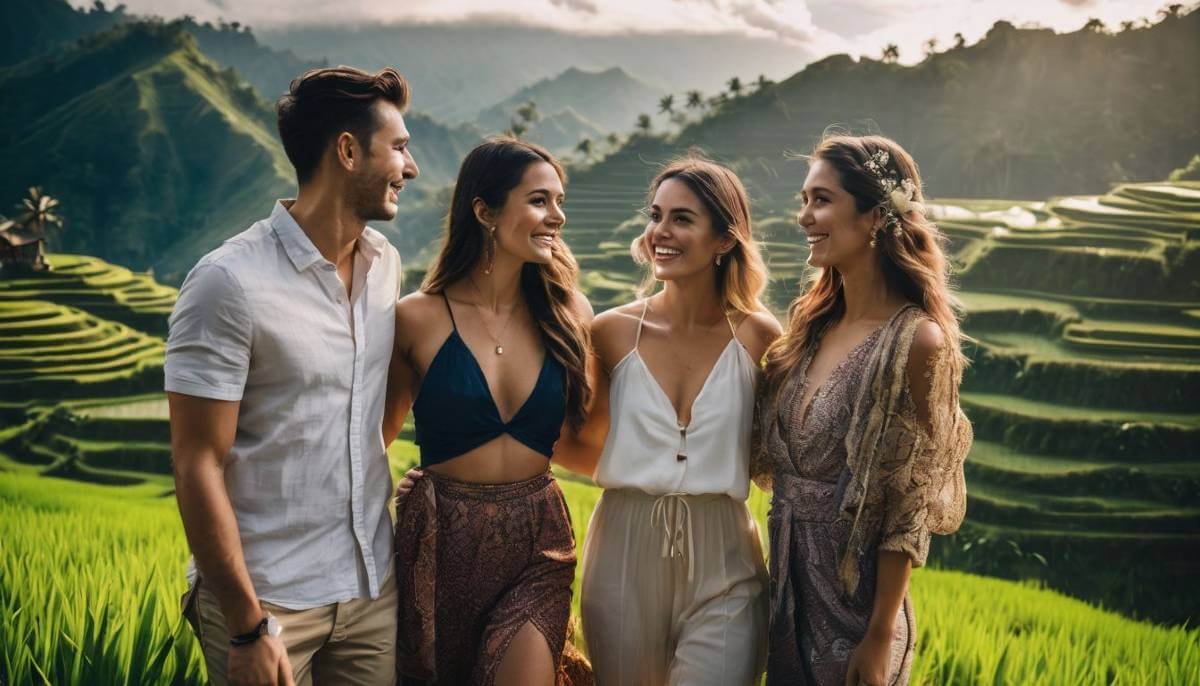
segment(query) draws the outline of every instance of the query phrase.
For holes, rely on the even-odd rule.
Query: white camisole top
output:
[[[638,352],[643,321],[648,307],[647,301],[639,321],[634,348],[612,369],[610,383],[610,428],[593,479],[601,488],[633,488],[652,495],[683,494],[726,494],[739,501],[746,500],[749,490],[749,457],[755,387],[759,369],[738,339],[730,321],[731,339],[716,361],[693,404],[690,424],[681,426],[671,400],[653,376]]]

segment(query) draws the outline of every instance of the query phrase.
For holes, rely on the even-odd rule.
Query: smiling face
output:
[[[406,182],[417,177],[419,170],[409,149],[410,136],[399,108],[388,102],[380,101],[374,106],[375,128],[369,138],[369,147],[364,150],[361,160],[357,160],[351,175],[349,194],[355,213],[365,221],[389,221],[396,216],[398,209],[398,195]]]
[[[526,167],[519,184],[509,192],[503,208],[486,216],[487,226],[497,226],[495,233],[498,252],[506,252],[522,262],[548,264],[552,261],[554,249],[558,242],[566,218],[563,209],[565,198],[562,180],[553,166],[541,160]]]
[[[810,252],[808,262],[811,266],[823,268],[837,267],[870,257],[873,249],[870,245],[873,226],[877,219],[877,210],[859,213],[855,199],[842,185],[840,177],[835,168],[825,161],[818,158],[812,163],[801,193],[802,207],[797,219],[806,234]]]
[[[702,272],[712,272],[715,268],[716,256],[730,251],[734,241],[727,236],[718,236],[713,226],[712,218],[699,197],[681,180],[669,177],[658,186],[648,212],[650,220],[643,235],[643,245],[651,262],[654,278],[661,281],[677,280]]]

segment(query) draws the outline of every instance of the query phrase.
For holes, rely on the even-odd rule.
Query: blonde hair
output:
[[[923,309],[941,329],[949,344],[954,346],[953,363],[961,370],[967,362],[960,348],[963,339],[958,320],[960,306],[949,285],[949,264],[944,251],[945,237],[922,212],[896,212],[899,231],[894,233],[891,226],[877,232],[876,243],[887,285]],[[894,178],[911,180],[916,188],[914,200],[922,203],[924,199],[918,168],[912,157],[896,141],[880,136],[855,136],[838,134],[824,136],[809,158],[825,161],[837,171],[843,187],[854,197],[858,213],[884,207],[888,199],[880,180],[867,166],[867,162],[882,150],[889,155],[883,173]],[[842,277],[835,268],[823,268],[808,275],[808,288],[791,303],[787,330],[768,350],[766,357],[766,392],[778,391],[787,375],[799,364],[805,353],[846,312]]]
[[[646,205],[650,205],[661,184],[670,179],[680,180],[701,200],[712,221],[714,232],[719,236],[730,236],[734,241],[733,247],[721,257],[721,264],[714,269],[718,292],[727,307],[745,314],[766,310],[760,299],[767,283],[767,270],[758,246],[752,235],[750,202],[746,190],[737,175],[727,167],[694,154],[672,161],[651,181]],[[631,245],[632,258],[640,265],[649,265],[650,249],[644,233],[634,239]],[[638,292],[640,298],[652,292],[655,283],[652,274],[648,273]]]

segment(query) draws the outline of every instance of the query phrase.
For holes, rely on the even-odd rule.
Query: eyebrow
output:
[[[801,193],[814,193],[819,192],[832,193],[831,190],[824,187],[818,187],[820,186],[809,189],[802,189]]]
[[[527,194],[527,197],[541,193],[548,195],[548,196],[552,194],[550,190],[545,188],[540,188],[529,191]],[[565,194],[559,194],[559,197],[565,197]]]
[[[394,139],[393,144],[407,144],[411,139],[411,135],[405,135],[403,136],[399,136]]]
[[[669,213],[683,214],[685,213],[699,216],[696,211],[686,207],[681,207],[677,208],[672,208]],[[662,211],[658,205],[654,204],[650,207],[651,210]]]

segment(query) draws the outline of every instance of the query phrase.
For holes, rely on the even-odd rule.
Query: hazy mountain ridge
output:
[[[303,58],[321,59],[372,69],[387,65],[396,66],[414,85],[416,109],[428,112],[440,120],[459,122],[473,121],[480,111],[499,102],[525,86],[558,75],[569,67],[592,71],[618,67],[660,91],[675,88],[719,89],[730,76],[739,75],[748,80],[762,73],[776,79],[793,73],[815,57],[802,47],[774,40],[731,34],[709,35],[675,33],[604,35],[582,35],[514,25],[436,24],[424,25],[349,27],[308,27],[256,30],[261,43],[291,50]],[[643,103],[643,111],[652,113],[657,101]],[[576,108],[591,119],[585,108]],[[632,121],[622,126],[632,129]]]
[[[478,125],[486,131],[501,131],[506,130],[517,109],[529,100],[535,102],[543,116],[552,116],[569,107],[604,132],[631,130],[638,114],[650,112],[662,92],[616,66],[596,73],[572,67],[551,78],[546,78],[523,88],[499,103],[481,112],[477,119]]]

